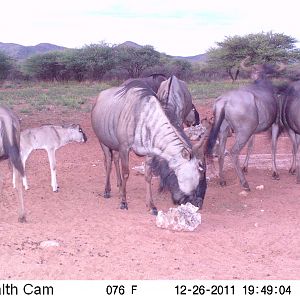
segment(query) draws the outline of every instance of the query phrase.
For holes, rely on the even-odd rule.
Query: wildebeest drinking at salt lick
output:
[[[219,162],[219,169],[220,185],[226,185],[223,171],[225,147],[228,134],[230,127],[235,133],[235,142],[230,151],[233,163],[241,184],[245,190],[251,190],[238,161],[240,152],[253,135],[268,130],[272,125],[272,157],[275,158],[276,146],[276,142],[279,131],[279,107],[272,83],[267,77],[268,74],[281,71],[285,66],[279,63],[277,67],[265,64],[255,65],[249,67],[245,64],[249,62],[250,56],[242,61],[241,66],[244,70],[251,71],[251,77],[255,81],[250,85],[236,90],[230,91],[217,98],[214,107],[214,112],[215,120],[209,138],[207,152],[211,153],[217,138],[219,136],[220,145]],[[278,174],[276,166],[273,162],[273,178],[278,179]],[[250,148],[253,141],[250,140]]]
[[[168,80],[163,74],[153,74],[153,75],[146,77],[135,79],[129,79],[122,85],[125,85],[134,80],[137,80],[147,84],[157,95],[157,97],[170,120],[173,125],[182,128],[184,123],[188,126],[200,124],[200,119],[199,114],[192,102],[192,97],[185,82],[173,75]],[[156,157],[154,158],[150,156],[146,160],[145,168],[146,190],[146,203],[153,203],[151,184],[153,172],[157,173],[158,170],[163,162]],[[120,183],[121,179],[120,171],[118,163],[118,158],[114,157],[117,175],[117,182]],[[203,166],[205,166],[204,152],[201,158]],[[203,192],[201,196],[202,200],[204,197],[206,188],[202,188]],[[206,181],[203,179],[202,187],[206,187]],[[152,213],[157,214],[156,210],[152,210]],[[201,142],[198,144],[200,149]]]
[[[91,114],[92,126],[99,141],[105,157],[106,179],[104,197],[109,198],[111,193],[110,177],[113,155],[113,151],[119,152],[121,162],[122,176],[120,188],[120,197],[121,203],[120,208],[124,209],[128,208],[126,197],[126,185],[129,175],[129,154],[131,150],[139,156],[154,156],[158,158],[156,168],[161,180],[161,185],[170,191],[175,204],[190,202],[196,206],[202,207],[203,200],[202,196],[206,187],[204,167],[198,154],[202,152],[197,145],[192,146],[182,128],[171,123],[170,118],[163,109],[156,95],[148,85],[138,80],[133,80],[123,86],[111,88],[100,93]],[[152,200],[147,198],[147,206],[154,215],[157,210]]]
[[[24,170],[21,159],[20,154],[20,125],[19,120],[15,113],[8,108],[1,105],[0,108],[0,159],[9,159],[10,162],[13,168],[13,172],[15,173],[17,195],[19,203],[19,214],[18,218],[19,222],[26,222],[26,217],[24,205],[23,193],[21,179],[24,175]]]

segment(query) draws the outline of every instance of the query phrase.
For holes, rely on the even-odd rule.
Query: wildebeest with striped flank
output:
[[[19,213],[18,218],[19,222],[26,222],[26,217],[24,205],[22,185],[22,178],[24,175],[24,171],[20,155],[20,125],[19,120],[15,113],[8,108],[1,105],[0,108],[0,159],[9,159],[9,160],[16,175],[16,182],[17,196],[19,204]]]
[[[104,197],[110,197],[111,188],[110,179],[113,151],[118,152],[121,160],[121,175],[120,191],[121,209],[127,209],[126,190],[126,185],[129,175],[129,154],[131,150],[139,156],[148,156],[157,157],[155,165],[155,173],[159,173],[162,187],[167,188],[171,193],[173,201],[177,204],[189,202],[198,207],[202,207],[204,189],[206,189],[206,180],[203,187],[203,180],[205,173],[203,162],[199,159],[197,146],[193,147],[181,127],[172,124],[170,120],[173,116],[166,114],[159,101],[155,92],[144,82],[137,80],[133,80],[120,87],[115,87],[102,91],[98,97],[91,114],[92,126],[101,146],[105,156],[106,179]],[[145,200],[151,212],[155,214],[157,210],[151,198]]]
[[[246,66],[249,62],[250,57],[248,57],[241,62],[241,67],[246,70],[251,72],[251,78],[255,81],[248,86],[236,90],[230,91],[218,97],[214,105],[214,123],[209,138],[207,152],[211,153],[216,140],[219,134],[220,147],[219,160],[219,168],[220,184],[225,186],[226,182],[223,173],[226,139],[231,128],[235,134],[235,141],[230,151],[233,163],[241,184],[245,190],[250,190],[249,186],[238,160],[239,154],[242,149],[250,139],[250,148],[253,143],[253,135],[268,130],[272,125],[272,156],[275,157],[276,147],[276,142],[279,131],[279,108],[272,83],[267,77],[267,74],[271,74],[282,70],[284,66],[280,64],[276,67],[266,64],[260,65]],[[273,166],[273,178],[278,179],[278,174],[275,163]]]

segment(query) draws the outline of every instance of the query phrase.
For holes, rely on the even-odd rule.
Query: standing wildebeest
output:
[[[298,150],[300,141],[300,81],[300,74],[296,74],[296,78],[293,78],[293,81],[289,83],[288,87],[283,97],[282,113],[281,116],[284,127],[287,129],[293,145],[293,158],[291,167],[289,171],[292,175],[296,173],[297,179],[297,183],[300,183],[300,155]]]
[[[20,125],[19,121],[17,117],[8,107],[0,106],[0,159],[9,159],[10,162],[16,175],[16,181],[17,195],[20,207],[19,208],[19,216],[18,218],[19,222],[26,222],[26,218],[24,204],[22,186],[21,179],[24,175],[24,171],[20,155]]]
[[[69,143],[73,142],[77,142],[81,143],[87,141],[87,137],[78,124],[73,124],[69,125],[44,125],[37,128],[32,128],[26,129],[21,132],[20,140],[21,154],[21,158],[24,170],[23,184],[26,190],[29,189],[25,172],[25,167],[26,161],[29,156],[33,150],[46,150],[48,157],[50,166],[51,176],[51,185],[54,192],[58,192],[59,187],[57,182],[56,169],[56,165],[55,152],[60,148]],[[13,171],[13,184],[15,187],[15,176]]]
[[[183,128],[183,124],[190,127],[191,126],[200,125],[200,119],[199,114],[192,102],[192,97],[185,82],[179,79],[175,76],[171,76],[168,80],[163,74],[153,74],[152,76],[135,79],[146,84],[157,94],[157,97],[161,104],[165,112],[168,116],[172,124]],[[153,160],[151,156],[146,159],[145,169],[146,189],[147,187],[146,197],[146,203],[153,203],[151,185],[154,163],[160,162],[157,159]],[[121,181],[120,169],[118,163],[118,159],[115,152],[114,159],[117,176],[117,184],[119,185]],[[126,85],[134,79],[129,79],[122,85]],[[205,159],[203,155],[201,158],[204,164]],[[157,213],[153,209],[152,213]],[[201,197],[204,198],[204,193]],[[205,184],[203,181],[203,187]]]
[[[239,164],[239,153],[253,135],[268,130],[272,125],[272,156],[275,157],[276,145],[276,140],[279,131],[278,120],[278,104],[274,93],[272,84],[266,75],[276,70],[270,66],[265,64],[261,65],[254,65],[251,67],[246,67],[246,61],[248,64],[249,56],[241,62],[241,68],[251,71],[251,78],[255,80],[251,85],[235,90],[226,93],[217,98],[214,107],[215,120],[210,134],[207,151],[210,154],[219,134],[220,145],[219,166],[220,185],[226,185],[223,172],[225,146],[230,127],[235,133],[235,142],[230,151],[233,163],[241,184],[245,190],[250,190],[249,185]],[[273,163],[273,178],[277,178],[278,174],[275,166]],[[276,71],[279,71],[284,67],[280,66]],[[249,144],[253,143],[252,138]]]
[[[138,80],[133,80],[123,86],[111,88],[101,92],[93,109],[91,117],[93,129],[99,141],[105,156],[106,180],[104,196],[108,199],[111,190],[110,177],[113,151],[119,152],[122,170],[120,190],[121,209],[127,209],[126,190],[126,185],[129,174],[129,153],[132,149],[139,156],[156,156],[158,161],[153,161],[153,166],[161,178],[161,184],[170,190],[174,202],[178,204],[189,202],[201,208],[203,200],[202,196],[203,192],[202,184],[204,175],[202,163],[197,157],[197,147],[192,148],[191,144],[181,128],[172,124],[163,109],[156,95],[148,85]],[[154,214],[157,210],[151,198],[147,204]]]
[[[199,115],[192,102],[192,97],[185,82],[179,79],[175,76],[171,76],[170,78],[162,82],[157,92],[157,96],[164,110],[172,124],[177,127],[183,128],[183,122],[188,126],[194,125],[198,125],[200,120]],[[153,163],[158,162],[157,157],[154,161],[152,157],[148,157],[146,161],[145,170],[145,175],[147,186],[147,191],[146,196],[147,202],[153,203],[152,195],[151,186]],[[206,186],[206,179],[204,175],[202,186]],[[205,160],[204,155],[201,158],[203,165],[205,165]],[[200,196],[204,199],[205,192]],[[154,210],[153,213],[157,213]],[[203,188],[204,192],[206,189]]]

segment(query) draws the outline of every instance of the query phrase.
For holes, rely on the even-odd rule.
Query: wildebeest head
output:
[[[150,162],[150,166],[152,174],[160,177],[160,191],[170,191],[174,204],[178,205],[181,204],[185,204],[188,202],[201,209],[203,204],[204,197],[206,192],[207,185],[206,178],[206,170],[205,161],[204,157],[199,150],[200,145],[196,145],[193,149],[192,155],[190,159],[192,164],[188,168],[179,170],[172,170],[169,166],[168,162],[160,157],[156,156],[152,157]],[[194,173],[190,168],[193,164],[195,167],[195,161],[197,166],[197,171],[196,169],[197,177]],[[196,178],[196,182],[192,183],[192,180],[188,180],[187,176],[193,175],[193,182]],[[190,184],[189,186],[185,186],[186,184]],[[188,155],[187,153],[183,155]]]
[[[77,142],[85,142],[87,141],[87,137],[85,133],[83,131],[79,124],[74,124],[67,126],[63,126],[68,129],[68,133],[70,140]]]
[[[248,72],[252,72],[250,76],[252,80],[257,81],[257,80],[266,79],[268,75],[272,74],[277,73],[285,69],[285,65],[283,63],[269,64],[263,63],[265,64],[254,64],[251,66],[248,65],[250,61],[250,56],[247,56],[246,58],[241,61],[240,65],[242,69]]]

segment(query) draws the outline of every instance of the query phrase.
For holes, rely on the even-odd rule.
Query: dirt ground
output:
[[[128,211],[119,210],[118,188],[113,184],[112,198],[106,200],[101,196],[104,188],[104,180],[103,157],[97,140],[91,128],[89,113],[79,112],[64,112],[51,106],[48,111],[22,117],[22,128],[34,127],[47,123],[59,124],[63,122],[80,123],[89,138],[86,144],[70,144],[57,151],[57,172],[60,189],[59,193],[53,193],[50,184],[50,172],[46,152],[38,151],[32,153],[27,163],[27,173],[30,190],[25,192],[25,199],[27,214],[27,224],[17,223],[17,203],[11,181],[11,175],[7,162],[1,162],[0,199],[0,279],[181,279],[300,279],[300,186],[296,184],[295,177],[288,174],[291,156],[291,147],[288,137],[282,136],[279,141],[279,161],[280,181],[271,180],[270,141],[266,134],[257,135],[255,147],[247,177],[252,191],[245,195],[239,195],[242,190],[228,157],[226,161],[227,187],[220,187],[216,178],[210,180],[202,212],[202,224],[193,232],[175,232],[155,227],[155,217],[146,212],[145,201],[145,183],[143,177],[132,170],[128,182]],[[154,196],[158,210],[166,211],[173,206],[169,194],[158,194],[155,188]],[[131,167],[141,164],[144,159],[131,155]],[[201,116],[209,113],[210,107],[198,106]],[[56,246],[42,247],[44,241],[56,241]],[[265,186],[261,191],[255,188],[260,185]],[[112,183],[116,183],[113,171]],[[152,185],[157,186],[155,179]]]

